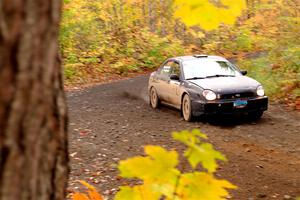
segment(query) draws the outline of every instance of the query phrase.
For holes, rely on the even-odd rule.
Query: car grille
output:
[[[244,98],[255,97],[255,94],[252,92],[243,92],[241,93],[236,93],[226,94],[222,94],[220,95],[220,99],[235,99]]]

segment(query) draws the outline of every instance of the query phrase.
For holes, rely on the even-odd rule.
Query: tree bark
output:
[[[61,0],[0,0],[0,200],[17,200],[30,199],[35,200],[58,199],[64,199],[68,175],[67,132],[67,112],[64,95],[60,60],[58,50],[58,34],[61,6]]]
[[[148,25],[151,32],[154,33],[156,31],[155,16],[156,18],[155,13],[155,5],[156,7],[155,3],[157,3],[152,0],[148,0]]]

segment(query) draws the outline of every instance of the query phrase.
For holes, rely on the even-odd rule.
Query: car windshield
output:
[[[220,77],[241,76],[241,74],[236,68],[234,65],[227,61],[221,61],[206,59],[194,59],[196,60],[191,60],[183,61],[183,70],[185,78],[186,79],[198,79],[205,78]]]

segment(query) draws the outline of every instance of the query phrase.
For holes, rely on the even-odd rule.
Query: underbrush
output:
[[[93,82],[106,76],[112,77],[121,76],[127,76],[131,73],[136,73],[158,67],[166,58],[184,54],[184,48],[181,41],[172,35],[172,31],[174,19],[171,19],[172,11],[166,12],[160,16],[159,20],[173,20],[173,22],[163,24],[158,21],[153,22],[148,19],[149,15],[142,13],[142,9],[145,2],[122,2],[118,0],[104,1],[91,1],[75,0],[73,1],[64,1],[64,9],[60,32],[60,47],[64,63],[65,80],[67,84],[77,84]],[[160,9],[166,9],[156,7],[152,12],[161,13]],[[160,31],[164,27],[164,34]],[[154,31],[152,25],[156,27]]]
[[[248,71],[248,76],[252,77],[262,83],[266,91],[266,94],[270,97],[272,101],[289,104],[289,106],[294,108],[299,109],[300,97],[300,85],[299,68],[295,68],[295,70],[290,70],[294,67],[290,67],[290,63],[286,63],[282,66],[278,64],[278,59],[272,60],[271,56],[264,56],[264,57],[253,59],[239,60],[237,63],[239,67]]]
[[[137,73],[150,70],[158,67],[167,58],[182,55],[184,54],[184,49],[180,41],[166,37],[160,37],[144,30],[134,41],[131,41],[126,44],[114,44],[119,46],[117,47],[104,49],[103,52],[99,52],[90,55],[84,52],[76,51],[69,54],[65,52],[64,67],[65,80],[67,84],[86,83],[90,82],[93,80],[101,79],[101,76],[111,76],[115,75],[120,76],[127,76],[131,73]]]

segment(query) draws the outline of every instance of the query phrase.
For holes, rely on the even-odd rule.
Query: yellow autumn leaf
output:
[[[226,158],[219,152],[214,150],[211,144],[204,143],[200,140],[208,137],[197,129],[192,131],[173,132],[173,138],[181,142],[188,146],[186,153],[190,153],[187,157],[193,168],[194,168],[200,163],[209,172],[203,172],[195,171],[191,173],[187,173],[181,172],[176,168],[178,164],[178,155],[176,151],[169,151],[159,146],[146,146],[145,149],[146,156],[139,156],[128,159],[119,163],[119,168],[121,176],[127,178],[137,178],[143,181],[142,184],[131,187],[127,186],[121,187],[115,198],[117,200],[140,200],[144,199],[149,200],[158,200],[163,197],[167,200],[222,200],[229,194],[227,189],[233,189],[237,187],[225,180],[219,180],[214,177],[213,173],[217,167],[216,159],[225,160]]]
[[[124,161],[121,161],[119,165],[120,175],[125,178],[138,178],[142,180],[144,184],[139,186],[136,188],[123,188],[117,196],[120,200],[125,196],[131,195],[135,198],[139,198],[138,196],[142,194],[148,197],[143,199],[152,199],[153,196],[158,196],[163,195],[170,198],[173,194],[176,184],[176,182],[180,173],[176,167],[178,164],[178,155],[176,151],[169,151],[159,146],[145,146],[145,152],[147,156],[139,156],[128,159]]]
[[[217,28],[221,23],[228,24],[234,24],[236,18],[242,14],[242,12],[246,7],[246,0],[220,0],[218,5],[213,4],[211,1],[205,0],[175,0],[176,8],[175,16],[179,18],[186,24],[189,26],[200,25],[203,29],[208,30],[212,30]]]
[[[116,194],[115,199],[116,200],[154,200],[158,200],[159,199],[161,195],[158,193],[153,191],[149,185],[140,185],[138,186],[130,187],[126,186],[120,187],[120,191]]]
[[[219,160],[226,161],[226,159],[224,155],[223,155],[219,152],[215,150],[214,149],[212,145],[208,143],[202,143],[204,144],[196,145],[189,147],[185,153],[185,157],[186,157],[193,168],[196,168],[199,163],[209,172],[211,173],[215,172],[218,166],[217,161],[216,163],[217,158]]]
[[[185,130],[180,132],[174,132],[172,133],[173,139],[174,139],[183,143],[188,146],[191,145],[193,145],[201,142],[201,139],[207,139],[207,136],[199,131],[200,130],[194,129],[196,130],[189,131]]]
[[[178,163],[178,155],[176,151],[168,151],[163,148],[159,146],[145,146],[145,152],[148,156],[147,157],[139,156],[128,159],[120,162],[119,167],[120,175],[125,178],[139,178],[143,180],[154,180],[158,181],[171,180],[175,178],[180,172],[175,168]]]
[[[194,172],[196,173],[191,173],[183,174],[181,177],[179,185],[177,192],[179,199],[184,200],[222,200],[227,198],[225,197],[229,195],[227,189],[234,189],[237,187],[225,180],[221,180],[215,179],[213,175],[202,172]]]
[[[200,140],[203,139],[207,139],[207,136],[201,132],[199,131],[201,130],[194,129],[196,130],[189,131],[173,132],[173,135],[172,133],[174,139],[183,143],[187,146],[187,150],[186,150],[184,155],[188,160],[194,170],[200,163],[208,172],[212,173],[215,172],[218,166],[216,160],[219,160],[226,161],[226,157],[222,154],[214,149],[212,145],[208,143],[204,143]]]

